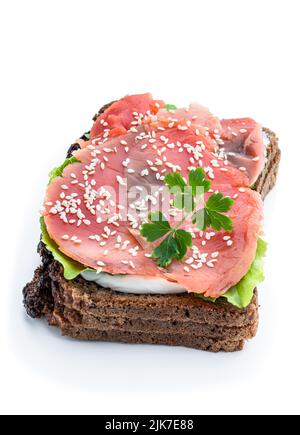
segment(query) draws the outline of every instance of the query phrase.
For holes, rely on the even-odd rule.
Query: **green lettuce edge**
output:
[[[53,169],[49,174],[49,185],[55,178],[60,177],[61,177],[65,168],[71,164],[80,162],[77,158],[73,157],[69,157],[71,158],[68,158],[59,166]]]
[[[259,237],[257,244],[257,248],[256,255],[255,259],[250,268],[247,274],[243,277],[241,281],[226,292],[222,297],[226,299],[229,303],[241,309],[246,308],[250,304],[254,294],[254,291],[258,284],[259,284],[265,280],[264,271],[264,259],[266,255],[267,247],[267,242],[260,238]],[[194,295],[210,302],[216,302],[217,299],[207,298],[198,294]]]
[[[59,262],[63,266],[65,279],[70,280],[74,279],[84,271],[91,270],[67,256],[60,251],[58,246],[51,238],[47,230],[44,218],[42,216],[40,219],[41,235],[42,233],[41,240],[46,245],[47,250],[51,252],[55,260]]]
[[[84,271],[91,270],[87,268],[78,262],[70,258],[61,252],[58,246],[55,242],[50,236],[47,229],[45,222],[44,217],[40,217],[41,237],[41,241],[46,245],[47,250],[51,252],[55,260],[59,262],[63,266],[65,279],[69,280],[73,280]],[[76,157],[72,156],[73,157],[68,158],[59,166],[54,168],[49,174],[49,178],[48,185],[55,179],[62,176],[65,168],[70,165],[76,163],[80,162]]]
[[[173,104],[166,104],[164,108],[165,108],[165,110],[169,111],[176,110],[177,108],[177,106]]]

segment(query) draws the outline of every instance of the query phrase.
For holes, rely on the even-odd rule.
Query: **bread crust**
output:
[[[173,295],[143,295],[125,294],[102,288],[79,277],[71,281],[64,279],[61,265],[55,261],[41,241],[37,249],[42,259],[42,264],[35,272],[33,280],[25,286],[23,291],[25,307],[29,316],[33,318],[47,317],[49,325],[60,327],[62,335],[84,340],[99,341],[114,341],[130,343],[162,344],[176,346],[182,346],[214,352],[224,351],[229,352],[242,350],[246,340],[255,337],[258,325],[258,299],[256,290],[251,303],[246,309],[240,310],[221,298],[215,303],[207,302],[191,294]],[[253,187],[264,199],[276,183],[281,154],[275,133],[265,127],[264,132],[270,140],[267,149],[267,161],[264,169]],[[69,148],[68,157],[80,145],[76,143]],[[109,107],[111,103],[101,108],[95,119]]]

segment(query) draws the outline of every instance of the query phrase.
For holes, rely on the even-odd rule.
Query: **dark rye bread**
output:
[[[265,135],[268,137],[269,143],[267,150],[267,155],[266,164],[263,171],[258,178],[253,188],[255,190],[260,193],[263,199],[265,199],[267,195],[273,188],[275,186],[278,173],[281,156],[281,152],[279,148],[278,139],[275,133],[265,127],[263,130]]]
[[[256,292],[250,305],[245,310],[240,310],[221,300],[213,304],[191,295],[144,295],[124,294],[101,288],[80,278],[71,282],[64,279],[61,267],[57,262],[53,261],[45,265],[41,266],[35,273],[34,281],[28,285],[25,291],[27,300],[26,306],[30,315],[34,317],[45,315],[50,325],[59,326],[63,335],[86,340],[117,341],[133,343],[148,343],[185,346],[215,352],[241,350],[245,341],[255,336],[258,322],[258,305]],[[36,299],[36,293],[41,291],[41,281],[44,294],[45,290],[44,284],[49,285],[47,293],[52,295],[54,303],[49,303],[49,297],[44,298],[44,306],[40,312],[41,305],[32,304]],[[41,298],[37,296],[40,303]]]
[[[61,265],[54,260],[51,254],[41,242],[38,249],[42,259],[42,265],[36,270],[33,280],[24,289],[24,304],[29,315],[34,318],[46,317],[50,325],[61,328],[62,335],[84,340],[113,341],[132,343],[162,344],[177,346],[183,346],[215,352],[223,351],[230,352],[242,350],[245,342],[255,336],[258,324],[258,301],[256,292],[250,305],[246,309],[240,310],[220,298],[216,303],[207,302],[191,294],[173,295],[144,295],[124,294],[102,288],[79,277],[71,282],[64,279]],[[254,187],[264,198],[275,185],[280,159],[280,153],[277,136],[268,129],[264,129],[270,143],[267,149],[267,163]],[[75,142],[68,151],[68,157],[80,146]],[[103,112],[109,105],[103,107],[99,113]]]

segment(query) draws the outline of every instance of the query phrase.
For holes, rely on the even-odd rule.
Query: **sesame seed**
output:
[[[140,174],[142,177],[150,175],[149,174],[149,173],[148,169],[143,169],[145,170],[142,170]]]
[[[190,272],[190,268],[186,266],[185,265],[184,270],[185,272],[189,273]]]
[[[105,263],[101,261],[97,261],[97,265],[101,267],[104,267],[105,265]]]
[[[227,241],[227,246],[229,246],[229,247],[233,245],[233,241],[232,240],[228,240],[230,241]]]
[[[190,265],[194,262],[194,258],[192,257],[188,258],[185,262],[186,264]]]
[[[124,182],[124,179],[120,176],[118,176],[116,177],[119,184],[123,186],[126,186],[127,184],[125,180]]]
[[[69,236],[67,235],[63,235],[62,238],[64,240],[69,240]]]

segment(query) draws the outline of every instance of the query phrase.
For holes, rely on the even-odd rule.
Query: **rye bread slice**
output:
[[[79,277],[72,281],[65,280],[61,266],[53,258],[51,254],[41,242],[38,249],[42,259],[42,264],[36,271],[33,279],[23,290],[25,307],[29,315],[34,318],[46,316],[49,324],[61,328],[62,335],[84,340],[113,341],[133,343],[162,344],[176,346],[183,346],[215,352],[223,351],[228,352],[242,350],[246,340],[253,338],[256,334],[258,323],[258,300],[256,291],[250,305],[245,309],[241,310],[233,306],[223,299],[219,299],[216,303],[207,302],[191,294],[175,295],[144,295],[124,294],[102,288]],[[269,140],[266,165],[253,188],[265,198],[275,184],[280,160],[280,152],[276,135],[268,129],[263,130]],[[80,145],[76,143],[69,148],[68,157]],[[110,104],[103,107],[96,116],[107,108]]]
[[[269,143],[267,147],[267,155],[266,164],[263,170],[253,187],[253,189],[260,193],[263,199],[265,199],[267,195],[274,187],[276,183],[281,157],[281,151],[279,148],[278,139],[275,133],[265,127],[263,130],[268,139]]]

